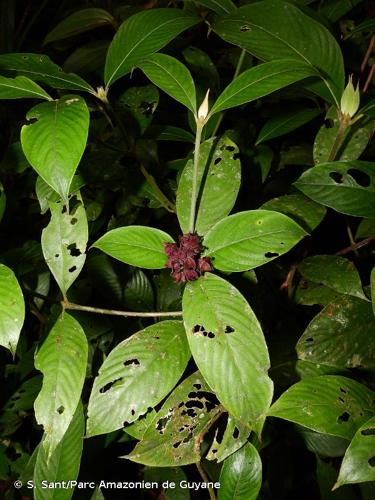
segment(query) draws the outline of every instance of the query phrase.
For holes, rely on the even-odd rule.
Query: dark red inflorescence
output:
[[[179,244],[175,243],[164,243],[165,252],[168,257],[166,265],[167,268],[171,269],[171,274],[176,282],[183,282],[195,280],[204,273],[212,270],[210,258],[206,257],[199,257],[203,249],[200,240],[200,236],[193,234],[185,234],[179,237]]]

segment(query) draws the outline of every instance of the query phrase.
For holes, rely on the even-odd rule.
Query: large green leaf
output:
[[[207,272],[204,277],[188,284],[184,291],[183,302],[184,323],[192,354],[197,365],[208,384],[231,415],[251,428],[259,430],[272,399],[273,385],[267,374],[269,363],[268,351],[259,322],[245,299],[236,288],[220,277]]]
[[[148,327],[144,329],[117,345],[108,356],[100,369],[94,383],[90,398],[88,412],[88,427],[87,432],[89,436],[108,433],[123,427],[125,423],[130,423],[136,420],[150,408],[154,406],[164,398],[176,384],[186,367],[190,354],[183,328],[182,322],[176,321],[163,321]]]
[[[375,469],[374,465],[375,459],[375,416],[366,422],[358,429],[346,451],[335,487],[350,483],[356,483],[368,481],[375,481]]]
[[[152,269],[161,269],[165,266],[167,259],[164,249],[164,243],[168,242],[170,243],[174,241],[168,234],[158,229],[144,226],[129,226],[114,229],[108,232],[92,245],[101,250],[112,257],[130,265]]]
[[[36,419],[39,424],[43,425],[45,433],[44,445],[47,455],[50,457],[62,439],[70,424],[79,402],[85,377],[88,352],[88,348],[86,336],[78,322],[64,311],[58,319],[39,350],[35,359],[35,368],[43,373],[43,385],[34,406]]]
[[[218,141],[213,138],[202,143],[200,150],[198,169],[198,188],[199,196],[197,214],[195,227],[198,234],[203,235],[217,222],[224,218],[233,208],[240,187],[241,177],[241,165],[238,157],[238,148],[228,137],[224,136]],[[193,160],[189,159],[183,171],[179,183],[176,202],[177,216],[183,233],[187,233],[189,229],[189,224],[193,176]]]
[[[332,375],[325,375],[304,379],[291,387],[271,406],[268,415],[291,421],[318,432],[341,437],[350,440],[360,426],[373,415],[375,408],[374,392],[358,382],[342,376]]]
[[[306,63],[290,59],[282,59],[268,62],[267,62],[251,68],[243,72],[229,84],[219,96],[215,102],[211,110],[210,115],[226,109],[234,107],[255,100],[307,77],[316,75],[316,72]]]
[[[342,368],[375,368],[375,320],[370,302],[353,297],[342,296],[325,307],[309,324],[297,345],[297,352],[300,359],[320,364]]]
[[[339,212],[350,215],[370,218],[375,216],[375,176],[374,163],[359,161],[339,161],[321,164],[307,171],[293,184],[307,196],[317,202],[332,208]]]
[[[14,357],[19,337],[24,320],[25,314],[25,307],[22,292],[17,280],[12,270],[0,263],[0,344],[10,350]]]
[[[125,457],[135,462],[151,466],[169,467],[185,465],[198,462],[201,456],[200,445],[204,435],[223,410],[216,398],[200,374],[196,372],[191,375],[180,384],[167,399],[158,413],[151,422],[141,440],[130,454]]]
[[[110,45],[107,55],[105,67],[105,82],[108,87],[120,78],[130,72],[137,63],[151,54],[161,49],[182,32],[198,23],[200,19],[177,9],[160,8],[160,9],[145,10],[132,16],[123,23],[118,30]]]
[[[102,26],[115,26],[116,21],[110,13],[103,9],[99,8],[88,8],[86,9],[82,9],[70,15],[64,19],[48,33],[44,40],[44,44],[64,39],[93,29]]]
[[[52,100],[52,98],[38,85],[34,82],[28,78],[23,76],[19,76],[14,78],[8,78],[0,75],[0,99],[8,99],[31,98],[39,98],[43,99]]]
[[[22,127],[21,134],[21,141],[23,150],[27,159],[40,176],[66,201],[71,183],[86,146],[89,124],[89,113],[86,103],[79,95],[66,95],[58,100],[37,105],[28,112],[26,116],[30,123]]]
[[[265,210],[255,210],[236,213],[226,218],[217,223],[206,235],[203,243],[206,248],[205,255],[212,258],[214,266],[219,270],[231,272],[243,271],[257,267],[266,263],[287,252],[301,240],[307,233],[290,218],[281,213]]]
[[[255,500],[258,496],[259,491],[262,483],[262,463],[257,450],[251,443],[248,443],[226,459],[223,465],[220,475],[220,482],[221,486],[218,493],[218,500]]]
[[[44,257],[64,296],[69,288],[78,276],[85,262],[86,256],[86,247],[88,239],[88,226],[86,214],[81,197],[79,194],[70,199],[69,203],[71,208],[68,212],[65,206],[58,202],[50,202],[51,219],[47,227],[43,230],[41,240],[43,253]]]
[[[338,104],[342,94],[344,83],[344,73],[343,58],[339,47],[335,39],[325,27],[302,12],[293,4],[276,0],[266,0],[241,7],[231,14],[220,17],[213,26],[213,30],[226,41],[233,43],[247,50],[259,58],[266,61],[278,59],[290,58],[307,64],[314,70],[318,71],[328,90],[327,94]],[[314,89],[323,94],[320,85]]]
[[[85,81],[77,75],[70,73],[64,73],[59,66],[54,63],[45,55],[29,53],[9,53],[0,55],[0,70],[7,75],[12,76],[23,76],[28,77],[34,81],[45,84],[53,88],[75,90],[88,92],[94,94],[95,90]]]
[[[150,55],[139,63],[137,65],[153,83],[159,87],[165,92],[188,108],[196,115],[196,92],[194,82],[190,73],[186,66],[176,59],[168,55],[156,53]]]
[[[84,425],[84,417],[82,404],[79,402],[72,420],[66,432],[58,446],[49,458],[42,443],[38,448],[38,452],[34,472],[34,496],[35,500],[70,500],[74,491],[74,485],[68,485],[68,479],[72,482],[76,480],[78,476],[83,445]],[[43,482],[50,484],[55,484],[64,481],[68,486],[64,488],[49,488],[43,487]]]

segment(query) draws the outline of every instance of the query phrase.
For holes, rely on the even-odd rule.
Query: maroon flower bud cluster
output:
[[[195,280],[205,272],[211,271],[212,269],[210,258],[206,257],[199,257],[203,249],[199,236],[194,234],[185,234],[179,237],[179,245],[176,243],[164,243],[165,252],[168,257],[166,265],[167,268],[171,269],[171,274],[176,282],[183,282]]]

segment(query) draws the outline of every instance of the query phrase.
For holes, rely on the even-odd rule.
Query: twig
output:
[[[69,302],[70,301],[60,301],[64,309],[73,310],[78,310],[98,314],[119,316],[128,317],[167,317],[182,316],[182,311],[152,312],[142,312],[128,311],[108,309],[94,307],[81,305]]]
[[[294,263],[296,264],[292,264],[290,269],[285,280],[280,287],[280,291],[287,290],[289,300],[292,296],[293,292],[292,286],[293,280],[297,270],[298,266],[298,264]]]
[[[344,255],[364,247],[374,242],[375,242],[375,236],[371,237],[369,237],[347,247],[337,252],[336,251],[336,255]]]
[[[360,70],[361,74],[363,74],[365,70],[367,64],[372,52],[375,42],[375,35],[373,35],[370,40],[366,53],[362,62]]]
[[[209,483],[209,479],[201,463],[202,462],[196,462],[196,466],[202,479],[205,483]],[[213,488],[209,487],[208,490],[210,498],[210,500],[216,500],[216,496],[214,491]]]
[[[369,86],[371,82],[375,72],[375,62],[372,66],[367,79],[363,88],[363,93],[367,92]]]

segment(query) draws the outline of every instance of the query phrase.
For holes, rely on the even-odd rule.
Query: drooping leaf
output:
[[[336,41],[329,31],[322,25],[302,12],[294,4],[276,0],[267,0],[241,7],[231,14],[219,18],[213,26],[213,30],[226,41],[240,46],[259,58],[266,61],[288,58],[303,62],[318,71],[325,84],[326,92],[321,89],[321,85],[312,87],[318,92],[325,95],[338,103],[342,94],[344,82],[344,73],[343,58],[339,47]]]
[[[0,69],[6,76],[22,76],[27,77],[39,83],[44,84],[53,88],[75,90],[88,92],[94,94],[95,90],[85,81],[80,77],[71,73],[64,73],[59,66],[54,63],[45,55],[29,53],[9,53],[0,55]]]
[[[108,87],[120,78],[130,72],[137,63],[162,48],[182,32],[198,23],[200,19],[177,9],[160,8],[160,9],[145,10],[133,15],[121,25],[111,43],[107,55],[105,69],[105,82]]]
[[[31,98],[35,98],[51,100],[53,99],[38,85],[34,82],[28,78],[23,76],[19,76],[14,78],[8,78],[0,75],[0,99],[8,99]]]
[[[31,109],[26,116],[27,120],[35,120],[22,127],[21,134],[22,147],[26,157],[32,166],[44,180],[48,184],[66,201],[72,180],[85,148],[88,134],[89,120],[89,112],[85,102],[79,95],[66,95],[58,100],[40,104]]]
[[[295,186],[307,196],[317,202],[332,208],[341,213],[362,217],[375,217],[375,177],[374,164],[369,162],[357,161],[337,161],[319,165],[306,171],[294,184]]]
[[[45,434],[43,445],[48,456],[51,457],[56,448],[61,441],[71,422],[79,402],[85,377],[88,352],[88,348],[86,336],[78,322],[64,311],[58,319],[39,350],[35,359],[35,368],[43,373],[43,386],[34,404],[36,420],[39,424],[43,425]]]
[[[269,363],[268,351],[260,325],[249,305],[239,291],[223,279],[209,272],[198,280],[188,283],[183,295],[183,313],[185,327],[191,351],[195,361],[203,376],[220,401],[233,417],[249,427],[259,429],[272,399],[273,385],[267,374]]]
[[[375,469],[374,465],[375,457],[375,416],[366,422],[358,429],[346,451],[343,461],[341,465],[339,475],[335,488],[350,483],[356,483],[368,481],[375,481]]]
[[[186,367],[190,355],[182,323],[178,321],[163,321],[148,327],[120,343],[108,356],[99,371],[99,375],[95,380],[89,401],[87,434],[91,436],[106,433],[122,428],[126,422],[130,423],[136,420],[164,398],[176,384]]]
[[[220,482],[221,486],[218,493],[218,500],[255,500],[258,496],[262,482],[262,463],[257,450],[251,443],[248,443],[226,459],[223,465],[220,475]]]
[[[206,248],[205,255],[212,258],[214,267],[222,271],[235,272],[248,270],[264,264],[287,252],[305,236],[306,232],[290,218],[280,213],[266,210],[255,210],[251,211],[240,212],[225,218],[212,227],[205,237],[203,243]]]
[[[218,141],[213,138],[202,143],[200,150],[198,169],[198,205],[195,228],[198,234],[203,235],[217,222],[224,218],[232,209],[236,200],[240,186],[241,178],[241,165],[238,157],[238,148],[228,137],[224,136]],[[193,177],[193,160],[189,160],[184,169],[179,182],[176,202],[177,216],[183,233],[187,233],[189,229],[189,224]]]
[[[148,56],[139,63],[137,65],[151,81],[169,95],[181,103],[196,114],[196,94],[194,82],[188,69],[179,61],[175,58],[164,54],[156,53]]]
[[[365,386],[354,380],[339,375],[324,375],[305,379],[290,387],[270,408],[268,415],[291,421],[318,432],[341,437],[350,440],[360,426],[372,416],[375,408],[374,398],[375,394]]]
[[[209,115],[237,106],[250,102],[305,78],[316,75],[316,73],[310,66],[303,62],[289,59],[281,59],[279,60],[267,62],[251,68],[243,72],[229,84],[219,96],[212,107]]]
[[[69,486],[68,480],[73,482],[77,479],[79,471],[83,445],[84,425],[84,417],[82,405],[80,401],[71,422],[66,432],[61,441],[49,458],[42,443],[38,448],[38,452],[34,472],[34,496],[35,500],[70,500],[74,491],[74,486]],[[47,488],[43,487],[43,483],[52,484],[58,483],[64,481],[69,487],[61,488]]]
[[[25,305],[21,289],[15,276],[12,270],[3,264],[0,264],[0,345],[10,350],[14,357],[19,337],[24,320],[25,314]]]
[[[71,208],[68,212],[65,206],[58,202],[50,202],[51,219],[47,227],[43,230],[41,239],[43,254],[46,262],[51,272],[56,280],[63,295],[66,296],[66,292],[76,279],[81,271],[85,262],[86,256],[86,247],[88,239],[88,224],[85,209],[83,205],[81,196],[78,193],[70,202]],[[71,201],[75,200],[75,205]]]
[[[167,257],[165,253],[163,244],[167,242],[171,243],[174,240],[166,233],[158,229],[144,226],[129,226],[114,229],[108,232],[92,245],[101,250],[112,257],[130,265],[151,269],[160,269],[166,266]]]
[[[48,33],[44,40],[43,45],[70,37],[93,29],[102,26],[115,26],[116,22],[112,15],[104,9],[98,8],[86,8],[75,12],[64,19]]]
[[[135,462],[151,466],[165,467],[180,466],[195,463],[200,460],[200,442],[204,435],[223,409],[200,374],[196,372],[191,375],[178,386],[167,399],[158,413],[150,424],[142,439],[130,454],[125,457]]]
[[[236,10],[236,6],[234,4],[231,0],[194,0],[194,2],[210,9],[216,13],[219,14],[224,14],[232,12]]]
[[[226,427],[220,443],[217,440],[219,428],[216,432],[210,448],[205,458],[208,460],[215,460],[219,463],[224,460],[239,449],[246,443],[249,436],[249,427],[243,424],[228,414],[228,418]]]

